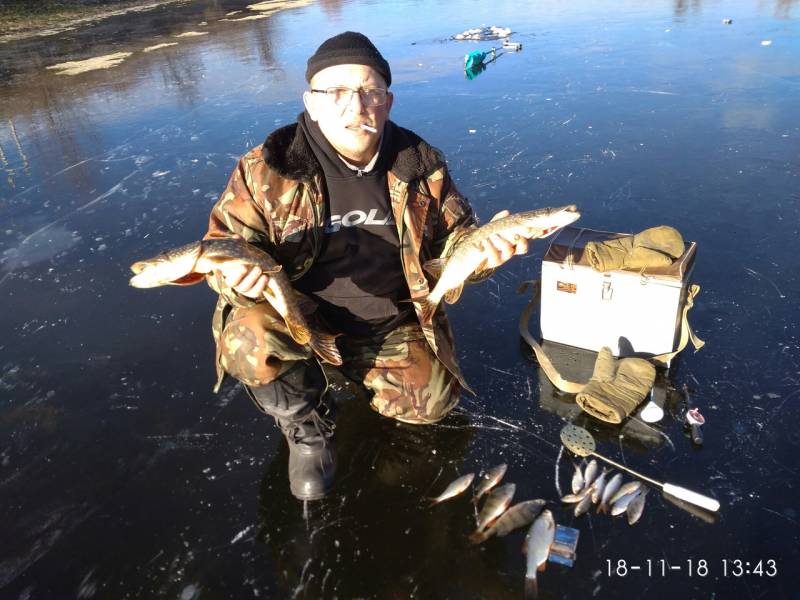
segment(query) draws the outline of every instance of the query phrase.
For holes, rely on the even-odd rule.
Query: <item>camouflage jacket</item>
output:
[[[291,280],[296,280],[308,270],[319,253],[326,209],[322,169],[296,123],[270,133],[263,146],[254,148],[240,159],[225,189],[212,210],[206,239],[237,235],[269,252],[283,267]],[[442,154],[411,131],[389,122],[397,154],[387,175],[391,205],[400,240],[400,258],[412,300],[424,298],[436,282],[429,280],[422,267],[425,261],[446,255],[456,239],[466,231],[477,226],[477,220],[471,207],[452,182]],[[444,312],[439,310],[432,326],[422,327],[426,339],[437,356],[468,390],[455,358],[452,337]],[[237,294],[218,277],[209,276],[209,285],[220,294],[215,313],[214,331],[217,348],[218,389],[223,376],[219,361],[219,337],[226,313],[232,306],[250,306],[254,301]],[[485,279],[490,272],[484,272],[471,280]],[[417,316],[421,307],[416,302]]]

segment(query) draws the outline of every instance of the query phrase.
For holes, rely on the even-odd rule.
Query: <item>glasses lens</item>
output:
[[[369,89],[363,90],[362,95],[365,104],[369,106],[378,106],[384,104],[386,97],[386,91],[382,89],[378,88]]]
[[[366,106],[378,106],[384,104],[386,100],[386,90],[380,88],[358,89],[361,101]],[[356,90],[344,87],[333,87],[327,89],[326,92],[336,105],[341,106],[348,106],[352,99],[353,95]]]
[[[336,87],[332,88],[328,88],[327,93],[333,100],[336,105],[344,106],[349,104],[352,98],[353,90],[343,87]]]

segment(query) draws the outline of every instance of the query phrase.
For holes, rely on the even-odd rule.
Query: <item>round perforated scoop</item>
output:
[[[648,477],[595,452],[595,441],[590,432],[583,428],[572,424],[566,424],[560,432],[561,443],[570,451],[579,456],[587,456],[592,455],[621,470],[629,473],[640,479],[647,482],[680,499],[714,512],[719,509],[719,503],[716,499],[708,497],[670,483],[662,483]]]
[[[563,445],[575,454],[579,456],[587,456],[593,454],[596,448],[594,439],[590,432],[583,428],[570,424],[563,427],[560,433],[560,438]]]

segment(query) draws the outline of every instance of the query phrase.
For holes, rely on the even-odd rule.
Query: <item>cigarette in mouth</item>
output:
[[[364,124],[362,124],[361,123],[360,128],[372,133],[376,133],[377,131],[377,129],[368,125]]]

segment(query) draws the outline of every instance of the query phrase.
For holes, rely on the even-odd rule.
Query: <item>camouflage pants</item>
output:
[[[432,352],[418,324],[414,323],[401,326],[379,340],[339,336],[336,341],[343,358],[343,365],[339,368],[346,377],[360,383],[372,392],[371,407],[382,415],[404,422],[419,424],[434,423],[444,418],[458,402],[461,387],[457,380]],[[311,358],[313,354],[309,347],[298,345],[290,336],[285,324],[269,303],[263,302],[253,306],[232,308],[219,335],[219,362],[226,372],[249,386],[262,386],[268,384],[287,371],[298,361]]]

